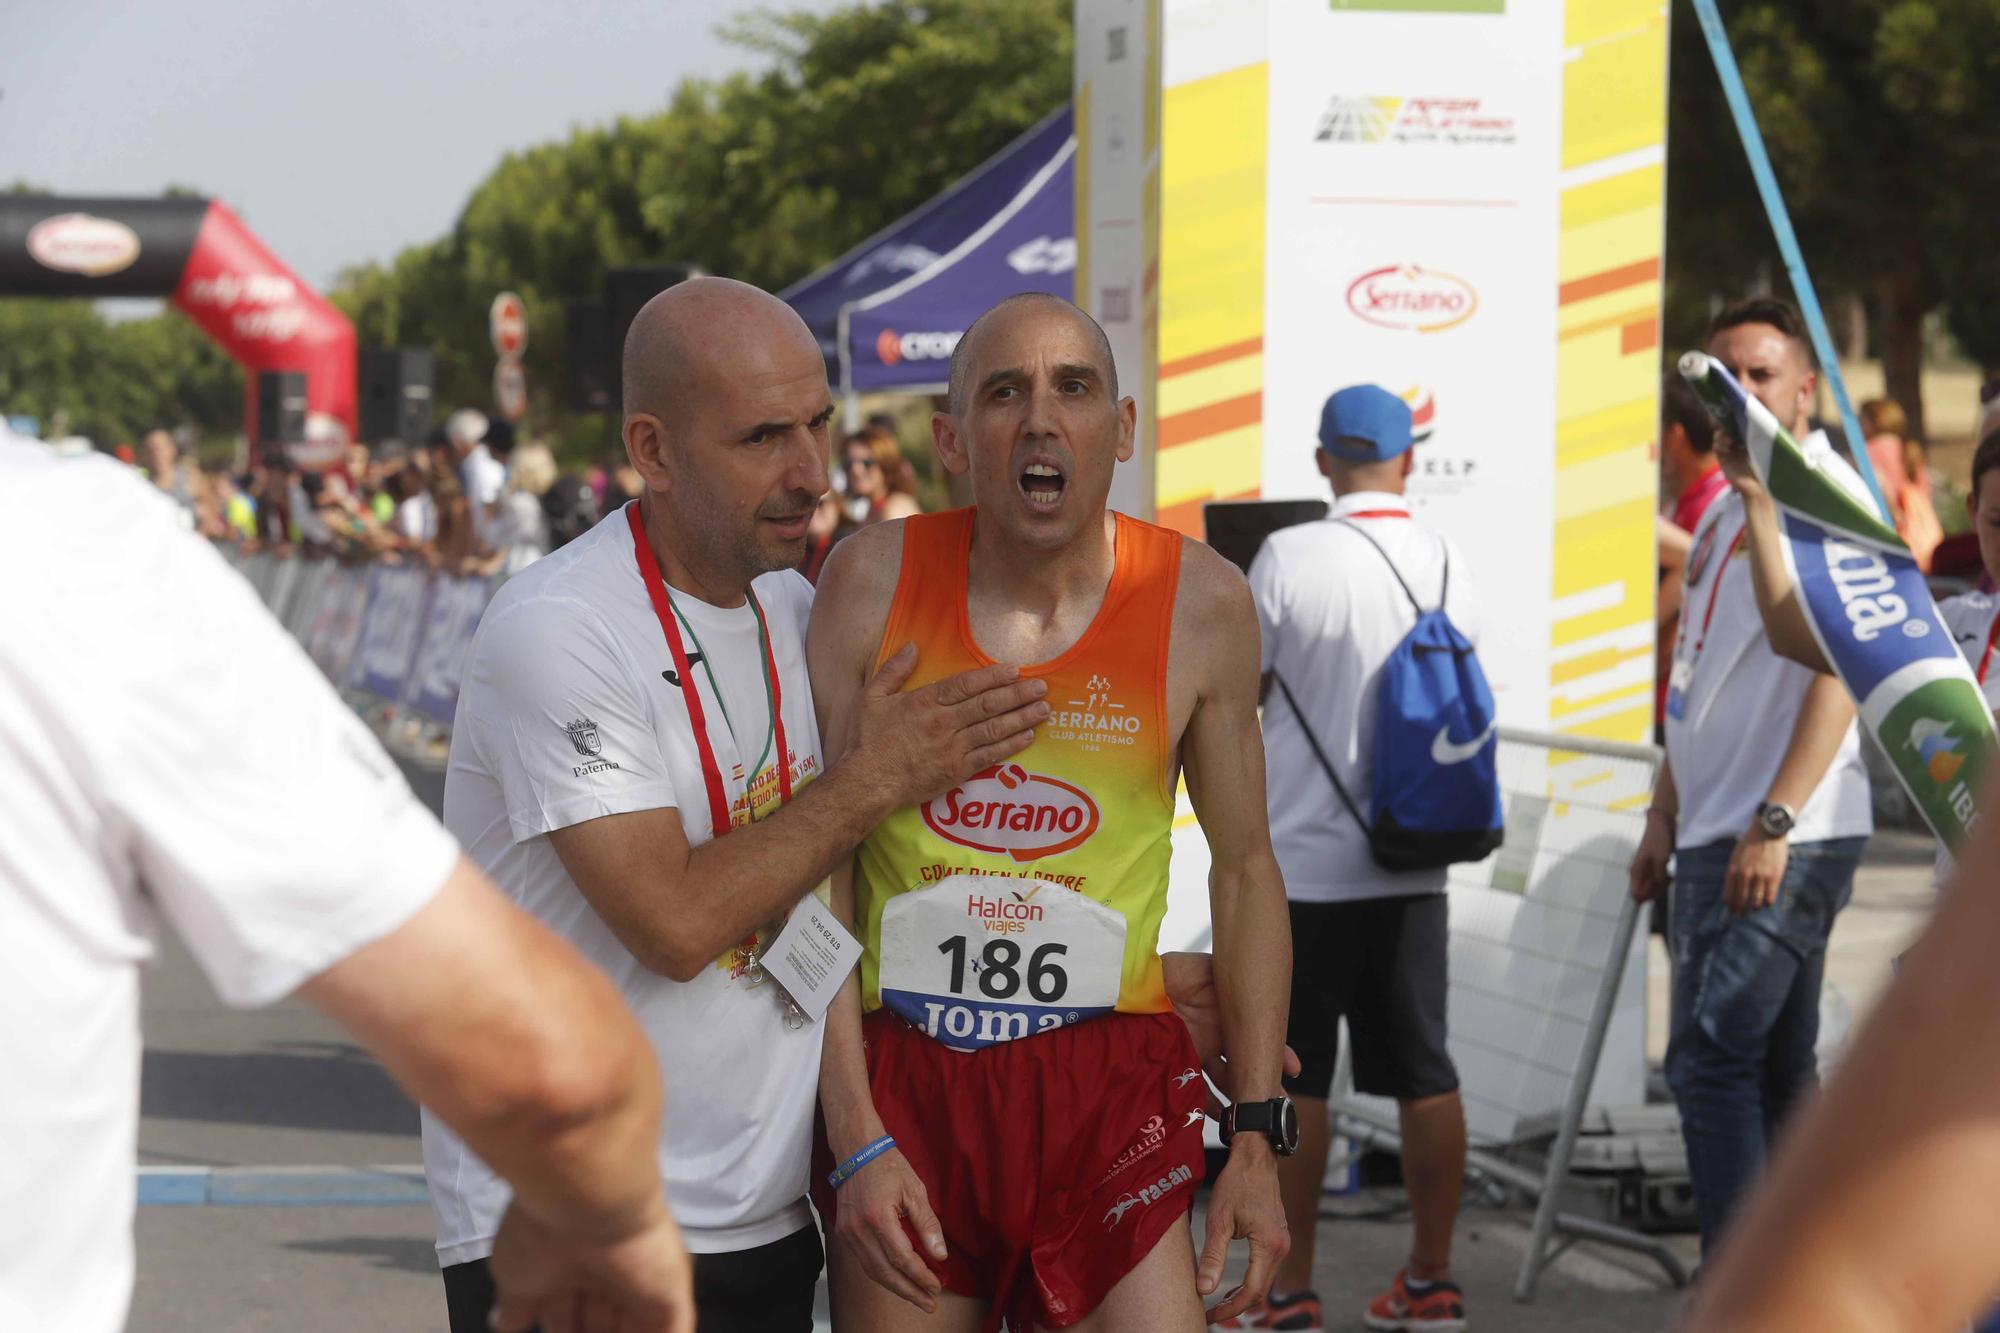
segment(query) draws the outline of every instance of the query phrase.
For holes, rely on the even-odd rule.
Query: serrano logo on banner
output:
[[[1478,295],[1470,283],[1460,277],[1415,265],[1391,265],[1363,273],[1350,284],[1346,294],[1348,307],[1358,318],[1381,327],[1427,333],[1444,331],[1468,321],[1478,308]]]
[[[922,807],[922,819],[934,833],[953,843],[979,851],[1007,855],[1020,863],[1072,850],[1087,841],[1099,827],[1100,813],[1092,797],[1080,788],[1053,777],[1031,773],[1016,764],[990,767]]]
[[[139,256],[141,245],[136,231],[122,222],[85,213],[70,213],[50,217],[32,227],[26,239],[26,247],[32,259],[49,269],[95,277],[117,273],[131,266]]]
[[[963,330],[919,332],[899,335],[892,330],[884,329],[877,337],[875,346],[878,357],[884,366],[894,366],[903,361],[942,360],[949,358],[963,334]]]

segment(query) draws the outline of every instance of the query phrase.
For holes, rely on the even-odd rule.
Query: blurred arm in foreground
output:
[[[1756,1333],[1811,1329],[1818,1333],[1925,1333],[1962,1328],[2000,1286],[2000,1253],[1982,1240],[2000,1230],[2000,968],[1993,967],[1993,943],[2000,938],[2000,894],[1991,882],[2000,863],[2000,825],[1990,803],[1953,889],[1943,894],[1936,919],[1901,965],[1886,995],[1817,1102],[1807,1108],[1782,1143],[1769,1179],[1734,1226],[1718,1261],[1706,1271],[1686,1327],[1704,1333]]]

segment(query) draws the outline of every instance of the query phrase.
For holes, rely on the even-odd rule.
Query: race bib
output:
[[[1113,1009],[1120,993],[1126,929],[1123,915],[1073,890],[1039,880],[956,874],[928,888],[899,895],[884,906],[880,936],[880,992],[883,1005],[951,1049],[971,1050],[1080,1022]]]

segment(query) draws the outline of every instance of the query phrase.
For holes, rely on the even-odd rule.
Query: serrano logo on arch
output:
[[[26,236],[26,247],[31,257],[46,268],[96,277],[117,273],[131,266],[137,259],[142,245],[135,230],[121,221],[73,211],[48,218],[35,225]]]
[[[930,830],[946,840],[977,851],[1010,856],[1022,863],[1071,850],[1086,842],[1100,826],[1100,812],[1089,792],[1060,779],[1027,771],[1018,763],[987,768],[921,808],[922,818]]]
[[[1466,322],[1478,308],[1478,294],[1469,282],[1454,275],[1414,265],[1390,265],[1363,273],[1350,284],[1345,298],[1355,316],[1380,327],[1428,333],[1440,332]]]

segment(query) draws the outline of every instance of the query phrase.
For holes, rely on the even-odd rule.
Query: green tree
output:
[[[1926,315],[1942,304],[1967,351],[1990,364],[2000,359],[2000,270],[1978,211],[2000,181],[2000,168],[1985,151],[2000,111],[2000,0],[1746,0],[1728,7],[1725,23],[1821,300],[1850,295],[1864,300],[1889,393],[1907,408],[1915,431],[1924,432],[1920,377]],[[1674,346],[1700,340],[1709,294],[1738,294],[1766,277],[1782,285],[1783,273],[1692,6],[1675,5],[1669,135],[1668,330]]]

